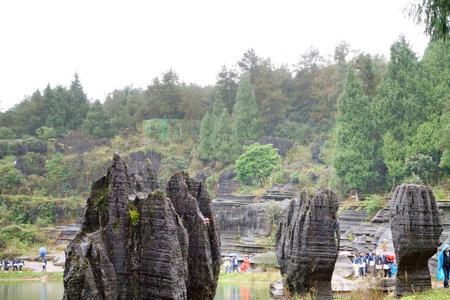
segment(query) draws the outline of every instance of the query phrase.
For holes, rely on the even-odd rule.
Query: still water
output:
[[[62,299],[63,293],[63,285],[61,281],[4,281],[0,283],[0,300],[58,300]],[[219,284],[216,295],[215,300],[264,300],[269,299],[269,289],[268,284],[237,283],[235,284],[228,283],[226,284]]]

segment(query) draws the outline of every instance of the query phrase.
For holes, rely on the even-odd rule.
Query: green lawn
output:
[[[42,280],[40,279],[45,278],[48,280],[62,280],[63,278],[63,273],[61,272],[35,272],[31,271],[15,272],[10,271],[8,272],[2,272],[4,271],[0,272],[0,281],[17,280]]]

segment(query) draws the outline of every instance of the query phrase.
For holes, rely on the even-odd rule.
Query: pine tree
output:
[[[229,163],[233,161],[237,158],[238,149],[238,145],[236,141],[230,115],[227,109],[224,106],[222,113],[217,120],[214,129],[212,137],[213,145],[214,150],[213,155],[216,160],[224,164]]]
[[[91,106],[81,127],[83,131],[94,137],[99,138],[106,138],[111,136],[111,130],[110,121],[105,112],[101,103],[97,99]]]
[[[242,77],[237,93],[236,102],[233,109],[233,120],[235,127],[236,140],[241,149],[244,144],[258,141],[261,135],[261,126],[260,115],[252,86],[248,77]]]
[[[373,169],[373,155],[374,151],[373,130],[373,126],[371,120],[370,102],[368,97],[364,93],[362,84],[356,75],[353,69],[349,69],[345,85],[342,93],[338,99],[337,107],[338,111],[336,122],[336,155],[333,163],[336,170],[337,175],[343,182],[346,186],[357,191],[365,190],[368,186],[369,180],[371,180],[374,174]]]
[[[200,132],[200,143],[199,145],[200,157],[205,160],[211,160],[212,158],[213,150],[212,141],[212,137],[214,129],[214,121],[212,118],[211,114],[207,111],[204,116],[201,123]]]
[[[75,129],[79,128],[84,120],[89,109],[89,103],[86,94],[85,94],[77,73],[75,73],[74,78],[71,84],[69,91],[68,103],[66,104],[67,108],[67,112],[66,129]]]

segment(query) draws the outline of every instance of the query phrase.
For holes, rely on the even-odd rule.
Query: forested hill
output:
[[[402,36],[392,44],[390,58],[354,51],[345,43],[338,44],[332,58],[325,58],[315,48],[302,55],[294,67],[274,66],[269,59],[260,57],[252,50],[247,51],[235,66],[221,68],[215,86],[202,86],[184,83],[172,70],[155,79],[144,89],[128,87],[112,91],[105,99],[89,102],[77,73],[68,87],[48,85],[0,115],[0,189],[3,194],[31,194],[61,196],[85,194],[89,185],[115,149],[128,153],[151,150],[161,156],[168,172],[179,169],[205,173],[208,182],[215,183],[219,171],[233,165],[249,144],[261,141],[262,137],[277,137],[293,140],[297,144],[283,160],[281,173],[274,182],[304,184],[303,173],[307,164],[308,171],[323,176],[318,184],[330,186],[344,192],[359,191],[364,193],[389,190],[393,184],[406,180],[438,185],[445,181],[450,171],[450,50],[444,42],[431,43],[420,59]]]

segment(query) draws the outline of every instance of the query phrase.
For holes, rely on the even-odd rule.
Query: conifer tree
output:
[[[110,121],[107,116],[100,101],[96,100],[91,106],[81,127],[83,131],[94,137],[99,138],[105,138],[111,136],[111,130]]]
[[[236,140],[241,149],[244,144],[257,141],[260,137],[262,132],[261,127],[260,115],[251,83],[248,77],[244,76],[241,80],[237,93],[236,100],[233,110],[233,120],[235,127]]]
[[[356,75],[353,69],[349,69],[345,85],[342,93],[338,99],[337,107],[338,111],[336,122],[336,155],[333,162],[338,177],[342,180],[346,187],[353,189],[357,192],[366,189],[370,179],[374,176],[373,167],[373,156],[374,150],[373,131],[373,127],[371,119],[370,103],[369,99],[364,93],[362,84]]]
[[[212,141],[214,128],[214,121],[209,111],[207,111],[204,116],[201,123],[200,132],[200,143],[199,145],[200,157],[205,160],[209,160],[212,159],[213,149]]]
[[[213,155],[216,160],[224,164],[230,163],[236,159],[238,150],[238,145],[236,141],[230,115],[226,107],[224,107],[221,114],[216,122],[213,133],[213,148],[214,150]]]

